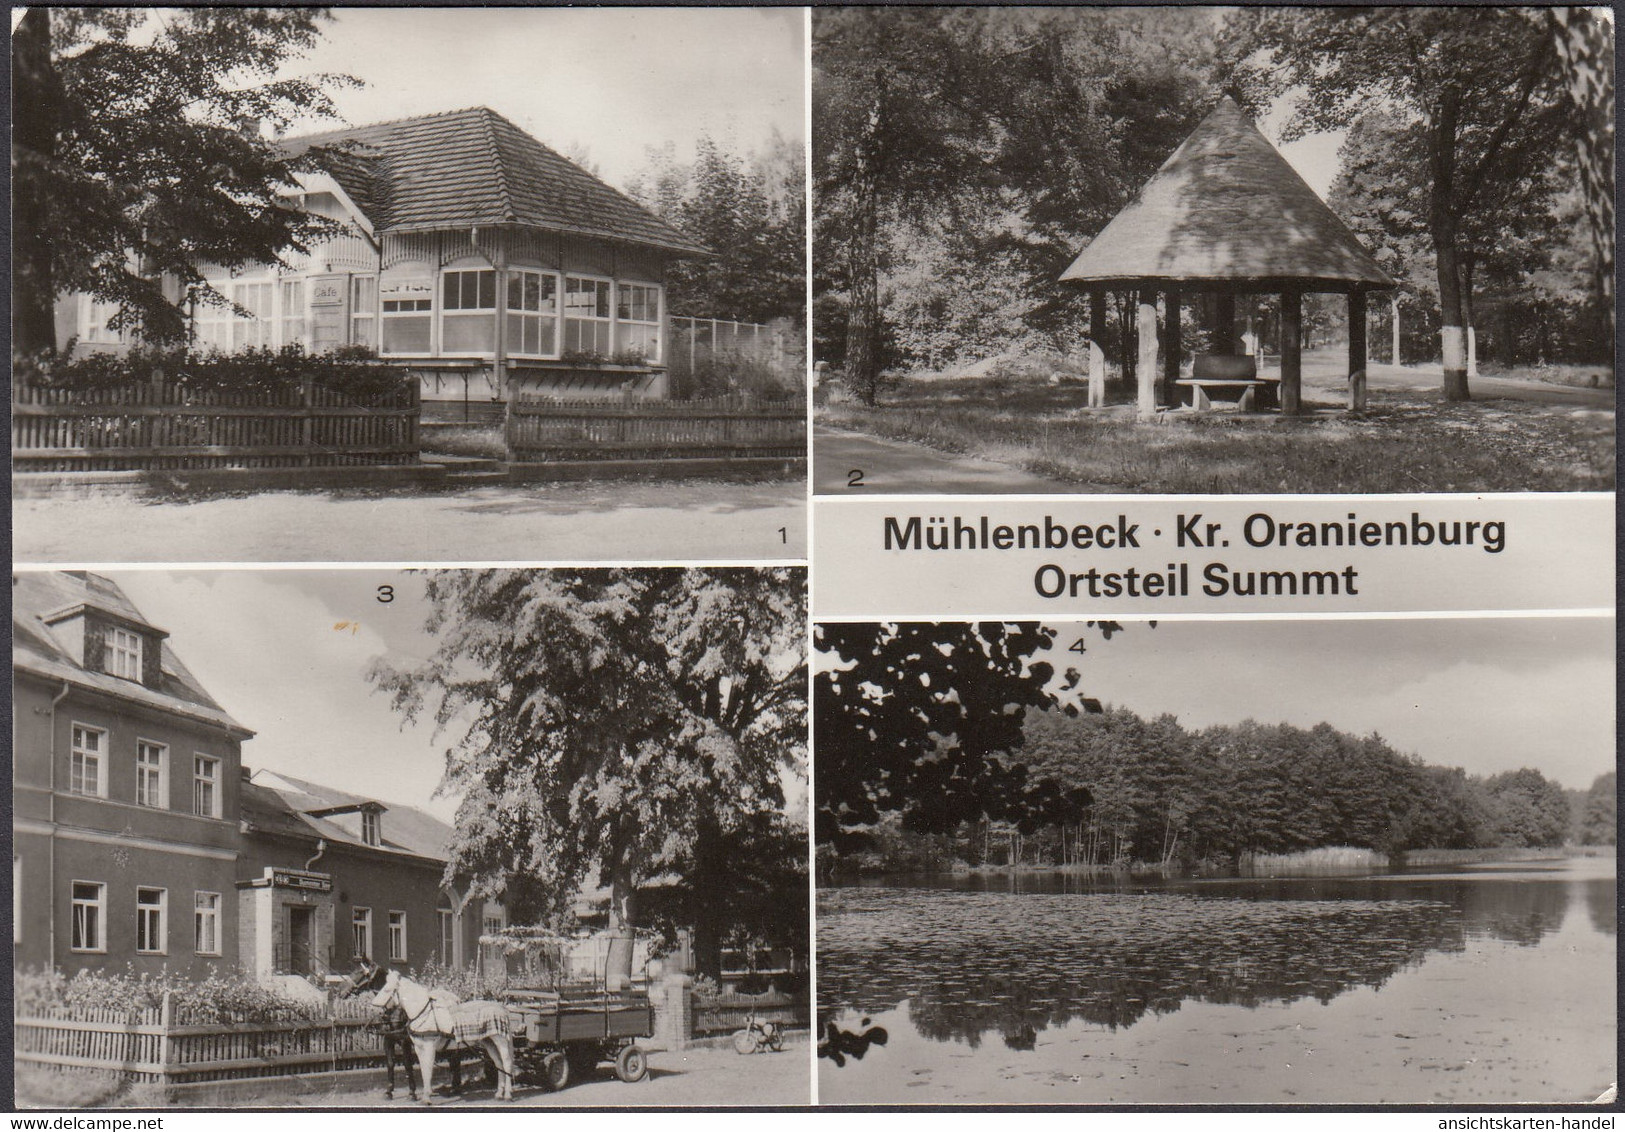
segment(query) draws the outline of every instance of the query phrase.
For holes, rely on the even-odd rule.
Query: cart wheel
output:
[[[742,1055],[755,1053],[759,1046],[759,1040],[755,1031],[750,1029],[737,1031],[733,1038],[733,1045],[737,1053]]]
[[[545,1055],[542,1060],[542,1079],[545,1086],[551,1091],[560,1091],[570,1083],[572,1075],[569,1058],[562,1052],[555,1051]]]
[[[620,1050],[615,1059],[615,1071],[618,1078],[625,1083],[634,1083],[642,1080],[647,1075],[648,1067],[645,1052],[637,1045],[628,1045]]]

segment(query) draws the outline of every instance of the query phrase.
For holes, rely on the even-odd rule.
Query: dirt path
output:
[[[803,558],[806,554],[805,486],[797,481],[739,484],[693,481],[672,483],[610,482],[497,486],[440,492],[275,492],[187,501],[144,502],[126,496],[13,502],[14,561],[27,563],[120,562],[477,562],[754,560]]]
[[[813,493],[854,498],[864,494],[927,492],[935,493],[1018,494],[1072,493],[1082,490],[1078,485],[1041,477],[1001,463],[941,453],[924,446],[819,427],[814,428]],[[862,486],[848,486],[853,470],[862,471]]]

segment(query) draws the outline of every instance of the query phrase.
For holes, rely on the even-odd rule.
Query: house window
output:
[[[411,294],[394,295],[387,292],[381,301],[381,354],[427,354],[431,351],[432,298]]]
[[[495,346],[496,271],[489,269],[446,271],[442,277],[442,307],[441,342],[442,352],[448,354],[493,353]]]
[[[557,357],[558,279],[556,275],[527,271],[516,271],[509,274],[506,322],[506,349],[510,355],[541,357]]]
[[[221,818],[220,782],[219,778],[220,760],[202,755],[194,755],[194,768],[193,813],[200,817]]]
[[[503,921],[500,916],[486,915],[483,919],[482,934],[487,937],[494,936],[500,933],[503,928]]]
[[[617,283],[617,351],[628,353],[636,352],[650,362],[659,362],[661,349],[660,317],[661,291],[659,286],[634,283]]]
[[[72,728],[72,743],[70,763],[69,789],[71,793],[102,797],[106,797],[106,780],[103,771],[103,759],[107,735],[105,731],[75,724]]]
[[[376,348],[377,278],[370,276],[356,276],[351,279],[351,344]]]
[[[274,284],[270,281],[233,284],[231,296],[234,303],[248,312],[248,317],[235,316],[231,323],[231,348],[234,352],[271,346],[273,333],[272,310]]]
[[[106,634],[104,660],[105,672],[121,678],[140,682],[143,677],[143,642],[140,634],[120,628],[110,628]]]
[[[607,357],[611,351],[611,283],[607,280],[567,277],[565,285],[565,326],[564,353],[591,354]]]
[[[219,929],[221,897],[219,893],[199,891],[195,893],[194,935],[196,953],[203,955],[217,955],[221,954]]]
[[[352,949],[354,958],[372,958],[372,917],[370,908],[356,907],[352,913]]]
[[[285,279],[279,281],[281,326],[280,331],[280,345],[305,344],[306,329],[305,285],[303,279]]]
[[[166,916],[167,890],[156,888],[137,888],[137,938],[136,949],[138,953],[161,954],[166,951]]]
[[[166,776],[168,748],[161,744],[138,739],[136,765],[136,804],[153,808],[168,809]]]
[[[123,344],[127,338],[124,331],[111,329],[107,324],[120,310],[119,304],[102,302],[86,294],[82,298],[83,320],[80,337],[87,344]]]
[[[389,959],[403,961],[407,958],[406,915],[405,911],[389,911],[388,916]]]
[[[70,950],[99,952],[105,950],[104,924],[105,920],[105,885],[100,883],[73,881],[71,885],[72,911]]]
[[[365,844],[372,846],[381,845],[381,816],[377,811],[369,810],[363,810],[361,816],[362,838]]]
[[[441,964],[450,966],[454,961],[454,917],[451,909],[437,909],[437,922],[439,937],[439,960]]]

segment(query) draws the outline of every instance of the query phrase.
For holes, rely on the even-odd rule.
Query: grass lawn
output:
[[[1345,493],[1611,490],[1614,476],[1614,411],[1507,399],[1445,404],[1436,391],[1373,389],[1369,409],[1359,416],[1344,413],[1321,391],[1305,388],[1305,410],[1328,410],[1293,420],[1275,414],[1177,413],[1155,423],[1137,424],[1129,404],[1088,411],[1085,384],[1013,379],[906,381],[883,388],[876,407],[848,403],[818,408],[817,421],[824,425],[990,459],[1079,485],[1083,491],[1165,493]]]

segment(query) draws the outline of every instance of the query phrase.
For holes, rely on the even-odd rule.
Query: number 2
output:
[[[854,487],[861,487],[865,486],[864,479],[864,472],[860,469],[851,469],[848,474],[848,480],[847,485],[849,488]]]

